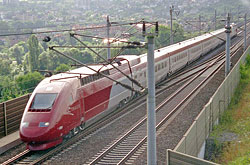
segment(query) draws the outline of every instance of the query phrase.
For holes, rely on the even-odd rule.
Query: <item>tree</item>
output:
[[[86,50],[82,52],[81,53],[81,61],[84,63],[93,63],[94,62],[92,54]]]
[[[157,49],[163,47],[164,47],[170,44],[170,27],[164,25],[160,25],[159,28],[159,32],[158,37],[155,38],[155,44]],[[184,30],[183,30],[182,26],[175,22],[174,21],[173,27],[174,41],[175,43],[178,42],[182,41],[186,39],[184,34]],[[156,31],[155,30],[153,27],[152,32]]]
[[[53,70],[60,64],[60,60],[61,58],[65,58],[66,57],[62,57],[55,52],[53,51],[49,51],[48,54],[49,57],[48,57],[50,61],[49,64],[49,68],[47,69],[52,70]]]
[[[21,92],[16,88],[15,83],[11,80],[9,76],[0,76],[0,102],[6,101],[12,98],[14,98],[18,96],[20,96]]]
[[[50,59],[47,51],[45,51],[39,55],[39,69],[44,70],[49,69],[49,67],[51,64],[50,63]]]
[[[32,72],[37,69],[38,69],[39,64],[38,57],[40,53],[40,48],[39,46],[37,37],[35,35],[31,35],[31,36],[28,41],[29,55],[28,57],[29,61],[29,66],[30,72]]]
[[[10,65],[11,63],[11,61],[7,60],[0,60],[0,67],[1,65],[0,70],[0,75],[9,75],[11,71]]]
[[[12,62],[7,53],[0,53],[0,67],[1,65],[0,70],[0,75],[9,75],[11,71],[11,67],[10,66]]]
[[[17,46],[22,46],[24,50],[24,54],[26,54],[29,50],[27,45],[26,42],[22,41],[21,41],[17,43],[19,45]]]
[[[19,88],[24,91],[25,90],[31,92],[38,84],[44,77],[38,72],[29,72],[28,74],[24,75],[18,76],[16,80],[16,83]]]
[[[10,47],[11,55],[14,59],[15,57],[15,61],[16,60],[18,65],[21,64],[22,64],[22,58],[24,55],[24,48],[23,47],[18,45],[17,43],[16,45],[14,45],[11,49]]]
[[[75,48],[70,48],[72,49],[67,49],[62,52],[82,62],[83,63],[92,63],[94,61],[91,53],[88,51],[87,50],[81,51],[80,50]],[[62,57],[60,59],[60,63],[71,64],[72,64],[74,63],[70,60],[66,58]]]
[[[184,34],[184,30],[182,26],[179,24],[175,22],[174,21],[173,28],[175,29],[174,40],[175,43],[182,41],[186,39]]]
[[[70,70],[70,66],[69,66],[65,64],[61,64],[56,68],[56,72],[66,72],[66,71]]]

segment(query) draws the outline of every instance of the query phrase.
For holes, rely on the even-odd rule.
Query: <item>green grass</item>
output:
[[[240,82],[232,99],[229,107],[221,117],[220,120],[220,124],[214,127],[214,131],[211,134],[211,136],[217,137],[224,132],[231,132],[237,134],[238,137],[236,141],[234,141],[222,145],[224,146],[221,150],[220,156],[215,159],[216,163],[231,165],[250,165],[250,55],[248,55],[246,60],[246,64],[241,66],[240,70],[241,78]],[[216,143],[218,148],[221,148],[221,144]]]

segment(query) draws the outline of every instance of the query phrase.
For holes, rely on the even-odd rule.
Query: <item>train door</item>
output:
[[[77,99],[73,97],[72,93],[71,92],[68,98],[69,104],[68,108],[69,106],[69,111],[68,109],[69,115],[70,113],[73,120],[70,121],[74,121],[70,124],[74,125],[77,124],[80,119],[79,115],[80,116],[79,112],[80,114],[80,107]]]
[[[80,120],[82,124],[83,123],[85,122],[85,111],[84,100],[84,96],[82,91],[77,92],[79,93],[80,108],[80,118],[81,116]]]

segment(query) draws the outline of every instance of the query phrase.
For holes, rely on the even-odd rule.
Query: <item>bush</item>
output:
[[[26,90],[30,92],[33,90],[44,77],[38,72],[31,72],[25,75],[19,76],[16,80],[17,85],[19,88],[19,89],[23,91]]]

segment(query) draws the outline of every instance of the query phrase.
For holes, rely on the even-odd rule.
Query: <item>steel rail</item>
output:
[[[225,62],[223,62],[215,69],[195,88],[178,104],[175,108],[171,110],[171,111],[163,120],[158,123],[156,127],[156,131],[158,131],[164,123],[172,117],[178,110],[183,104],[184,103],[198,90],[199,90],[202,85],[209,79],[219,70],[222,68]],[[145,136],[128,154],[118,163],[116,164],[119,165],[124,163],[146,142],[147,138],[147,136]],[[162,103],[162,107],[167,103],[167,100]],[[161,107],[157,107],[160,108],[162,108]]]
[[[26,157],[29,153],[30,154],[31,151],[27,149],[26,150],[22,152],[10,159],[2,163],[2,165],[6,165],[11,164],[18,160],[24,158],[22,157]]]
[[[103,152],[90,163],[91,164],[96,164],[100,163],[105,156],[120,144],[133,133],[141,126],[146,122],[146,117],[142,119],[142,120],[119,139]],[[157,106],[156,111],[156,112],[160,110],[163,106],[171,100],[185,88],[192,82],[206,71],[206,69],[212,68],[211,67],[215,64],[216,64],[221,57],[220,55],[216,60],[206,67],[206,68],[193,78],[182,86],[182,87],[169,97],[163,102],[159,105]],[[185,99],[179,104],[178,104],[176,108],[175,107],[171,114],[172,115],[166,115],[169,117],[165,117],[168,119],[170,116],[174,115],[173,114],[184,101],[186,101],[186,99]],[[137,147],[134,147],[134,149],[132,149],[129,155],[135,152],[135,149],[137,149]],[[141,146],[144,141],[145,143],[145,140],[141,140],[138,146]],[[124,159],[128,159],[126,155]],[[124,163],[123,159],[120,161]],[[198,86],[200,86],[204,83],[202,83]],[[222,64],[219,66],[223,65],[223,61]],[[206,79],[207,80],[209,77]],[[191,93],[189,96],[190,97]],[[196,89],[197,91],[197,88]]]

